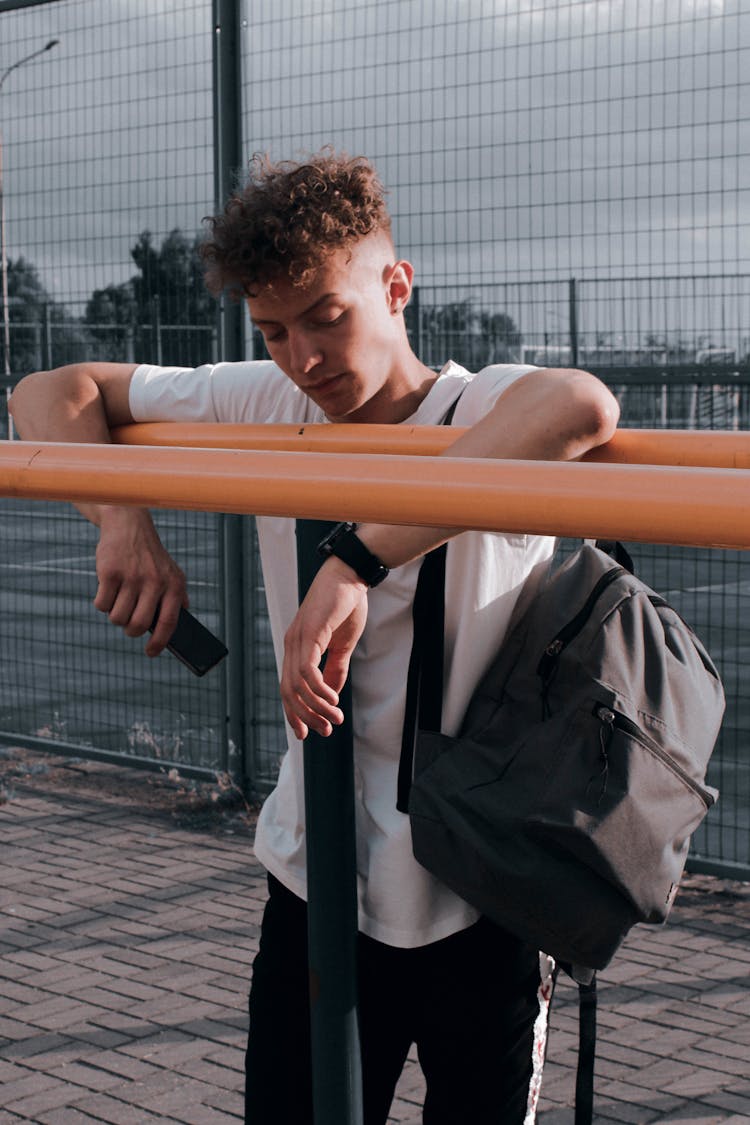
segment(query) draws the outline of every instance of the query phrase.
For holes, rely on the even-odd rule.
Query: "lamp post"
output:
[[[8,281],[8,267],[6,247],[5,202],[4,188],[2,116],[0,114],[0,259],[2,279],[3,323],[3,374],[5,387],[6,403],[10,396],[11,389],[10,346],[10,327]],[[43,47],[22,58],[5,69],[0,76],[0,92],[5,81],[13,71],[56,46],[60,40],[52,39]],[[13,437],[12,419],[8,412],[8,439]]]

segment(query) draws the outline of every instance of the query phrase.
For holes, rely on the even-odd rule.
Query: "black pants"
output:
[[[385,1125],[397,1082],[412,1042],[416,1044],[427,1087],[423,1120],[426,1125],[521,1125],[524,1119],[532,1067],[533,1025],[538,1011],[539,955],[484,918],[471,927],[446,939],[415,949],[397,949],[358,935],[358,983],[365,1125]],[[247,1082],[245,1120],[248,1125],[312,1125],[306,904],[269,876],[270,897],[264,914],[259,951],[254,963],[249,1005],[250,1025],[246,1063]]]

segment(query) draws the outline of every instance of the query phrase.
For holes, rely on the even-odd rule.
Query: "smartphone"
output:
[[[176,627],[166,647],[178,659],[197,676],[203,676],[220,662],[229,651],[222,641],[218,638],[185,608],[181,607]],[[150,630],[153,632],[158,616],[158,611]]]

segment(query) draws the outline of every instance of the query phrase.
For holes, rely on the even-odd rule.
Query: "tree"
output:
[[[471,297],[438,306],[423,306],[420,310],[420,358],[430,366],[440,366],[449,357],[470,370],[476,370],[493,363],[506,362],[517,359],[521,342],[521,334],[509,314],[475,307]]]
[[[142,230],[130,252],[138,272],[125,282],[95,290],[87,302],[84,318],[90,334],[99,347],[99,358],[126,361],[148,360],[168,364],[198,364],[212,357],[214,330],[216,319],[216,303],[205,288],[199,251],[200,237],[189,238],[178,228],[174,228],[157,247],[150,231]]]
[[[212,324],[215,314],[215,303],[205,288],[199,251],[200,241],[198,235],[191,241],[176,227],[164,239],[159,250],[154,246],[151,231],[142,232],[131,252],[132,257],[140,272],[132,279],[133,291],[139,320],[145,322],[150,319],[154,298],[158,298],[163,323],[201,325]]]
[[[60,365],[80,358],[87,350],[87,339],[78,319],[70,315],[64,305],[53,300],[41,281],[36,267],[24,258],[20,257],[14,260],[10,258],[7,265],[10,333],[10,365],[13,376],[18,378],[32,370]]]
[[[166,363],[196,362],[198,357],[205,358],[211,350],[212,332],[216,319],[216,303],[204,286],[202,264],[199,252],[200,236],[190,239],[177,227],[164,238],[158,250],[154,245],[152,233],[147,230],[142,232],[130,253],[140,272],[131,279],[137,326],[151,326],[151,355]],[[166,333],[165,326],[184,326],[184,331]],[[152,351],[154,342],[157,346],[158,357]]]
[[[83,320],[89,328],[90,335],[101,346],[100,358],[107,360],[121,360],[133,358],[134,331],[136,323],[136,304],[132,280],[118,285],[111,285],[93,292],[87,303]]]

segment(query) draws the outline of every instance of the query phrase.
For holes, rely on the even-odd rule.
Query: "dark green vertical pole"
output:
[[[312,1043],[314,1125],[362,1125],[361,1070],[356,1002],[356,956],[357,902],[351,697],[348,682],[340,696],[345,722],[326,739],[311,731],[304,744],[304,764],[308,897],[308,944]],[[300,599],[304,596],[321,562],[315,547],[331,525],[317,521],[297,520],[298,576]]]
[[[245,723],[245,697],[249,660],[246,660],[243,516],[225,515],[220,517],[220,527],[223,593],[222,622],[229,655],[225,664],[225,711],[227,717],[222,766],[225,770],[231,765],[238,771],[240,783],[246,788],[253,777],[254,751],[248,740],[253,728]],[[212,0],[213,52],[214,189],[216,211],[220,211],[236,186],[242,162],[241,127],[241,75],[240,0]],[[244,316],[242,303],[231,301],[224,294],[219,309],[218,344],[219,360],[236,361],[244,359]]]

